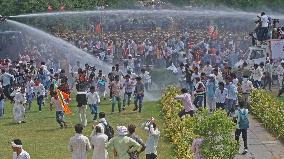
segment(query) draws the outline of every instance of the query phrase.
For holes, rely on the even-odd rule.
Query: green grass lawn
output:
[[[77,116],[76,103],[73,99],[70,105],[73,115],[65,117],[68,124],[68,129],[60,129],[55,119],[55,111],[49,111],[49,102],[45,102],[47,103],[42,112],[38,112],[36,101],[33,102],[33,106],[31,111],[27,111],[26,118],[27,123],[21,124],[14,124],[12,121],[11,109],[12,110],[11,104],[7,101],[5,103],[5,116],[0,119],[0,159],[10,159],[12,153],[10,141],[15,138],[19,138],[22,140],[24,149],[30,153],[32,159],[70,159],[71,155],[67,148],[70,137],[74,135],[74,126],[77,122]],[[144,121],[152,116],[156,118],[158,126],[161,132],[161,136],[158,148],[158,159],[173,159],[174,157],[173,147],[164,136],[163,129],[163,123],[160,106],[158,102],[144,102],[142,113],[140,114],[132,112],[133,106],[127,108],[126,112],[110,114],[111,108],[111,103],[102,100],[99,110],[106,112],[106,118],[114,128],[118,125],[123,125],[127,126],[129,123],[133,123],[139,126],[136,131],[139,136],[145,141],[147,137],[146,133],[140,129],[140,126]],[[89,136],[92,130],[92,118],[89,107],[88,109],[88,126],[84,129],[83,134]],[[92,152],[89,152],[88,159],[92,158]],[[145,158],[144,153],[139,158]]]

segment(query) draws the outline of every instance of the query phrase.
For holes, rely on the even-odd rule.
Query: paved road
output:
[[[240,149],[240,155],[235,156],[235,159],[284,159],[284,145],[263,128],[263,126],[252,117],[250,117],[250,128],[248,131],[248,146],[249,152],[245,155],[241,155],[241,154],[243,150],[243,142],[244,141],[240,140],[241,145],[242,145]]]

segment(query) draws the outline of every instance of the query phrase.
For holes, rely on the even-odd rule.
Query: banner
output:
[[[271,45],[272,59],[279,59],[279,58],[283,59],[284,57],[284,39],[280,40],[271,40]]]

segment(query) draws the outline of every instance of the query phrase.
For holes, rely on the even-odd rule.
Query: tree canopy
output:
[[[0,0],[0,14],[9,16],[10,15],[24,14],[31,13],[46,12],[49,4],[52,6],[53,10],[58,10],[62,2],[65,6],[65,10],[94,10],[98,6],[103,6],[101,5],[107,6],[107,8],[123,9],[128,8],[133,8],[137,0]],[[234,8],[247,9],[254,9],[273,8],[273,10],[277,9],[281,9],[284,5],[283,0],[163,0],[169,3],[178,6],[186,6],[190,5],[197,6],[210,6],[208,7],[217,6],[226,6]],[[141,0],[144,1],[146,0]]]

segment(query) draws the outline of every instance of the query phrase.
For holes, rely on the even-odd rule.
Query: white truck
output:
[[[251,66],[255,64],[260,64],[261,62],[265,63],[268,59],[278,60],[277,61],[284,59],[284,39],[273,39],[269,40],[264,43],[260,44],[256,46],[249,47],[249,50],[248,55],[246,60],[240,60],[236,65],[236,67],[238,67],[242,65],[245,61],[249,66]]]

